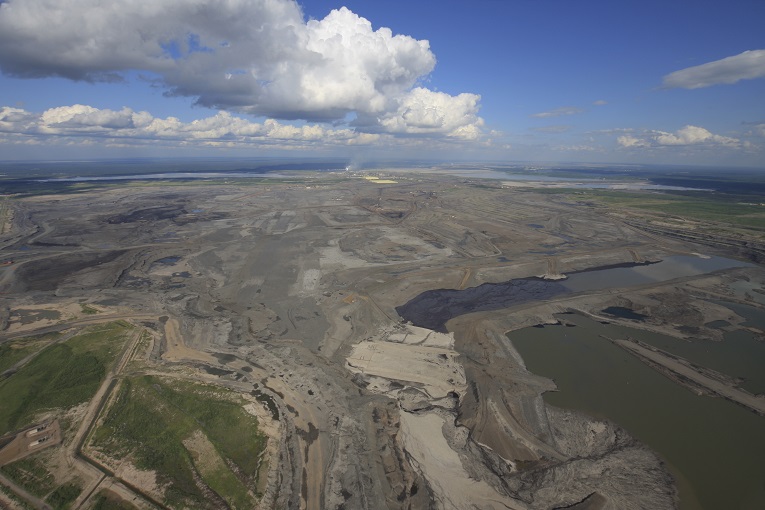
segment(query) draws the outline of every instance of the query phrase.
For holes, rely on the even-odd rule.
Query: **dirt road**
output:
[[[676,374],[687,379],[700,386],[718,395],[748,408],[761,415],[765,415],[765,398],[756,396],[702,373],[685,360],[674,356],[657,349],[651,349],[634,341],[617,339],[612,340],[615,344]]]

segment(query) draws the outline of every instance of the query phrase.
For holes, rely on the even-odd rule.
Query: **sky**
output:
[[[564,162],[765,167],[765,3],[761,0],[471,0],[337,0],[0,0],[0,160],[57,160],[141,157],[341,157],[353,160],[438,159],[448,161]]]

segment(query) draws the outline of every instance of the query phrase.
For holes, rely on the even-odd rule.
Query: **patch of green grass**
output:
[[[657,207],[660,211],[668,214],[702,220],[726,222],[742,226],[765,228],[765,207],[753,204],[716,202],[686,199],[650,205],[639,205],[638,207],[645,209],[653,209]]]
[[[55,481],[53,476],[46,468],[43,462],[34,457],[27,457],[4,466],[0,470],[3,474],[30,493],[36,496],[43,498],[55,488]]]
[[[82,491],[80,486],[69,483],[60,486],[47,497],[46,500],[55,510],[66,510],[70,508],[72,503],[75,501]]]
[[[46,344],[54,340],[59,334],[56,333],[38,337],[29,337],[11,341],[0,344],[0,374],[7,370],[17,363],[33,353],[39,350]]]
[[[612,191],[600,191],[595,190],[577,194],[575,198],[579,200],[590,201],[618,208],[626,207],[655,212],[691,219],[706,221],[724,222],[744,227],[765,228],[765,207],[737,196],[691,193],[682,194],[656,193],[635,193]]]
[[[99,312],[98,310],[86,304],[80,304],[82,313],[84,314],[91,315],[98,314]]]
[[[193,426],[176,410],[172,408],[151,388],[150,379],[138,378],[124,380],[103,424],[95,430],[92,440],[93,447],[105,452],[113,458],[120,458],[131,454],[135,456],[139,468],[157,471],[161,480],[171,484],[166,494],[168,503],[201,502],[204,497],[194,483],[191,459],[181,442],[181,438],[190,434]]]
[[[66,409],[87,401],[94,395],[108,370],[124,345],[130,326],[125,323],[110,323],[103,325],[93,326],[63,343],[53,345],[45,349],[36,357],[10,377],[0,382],[0,434],[31,424],[38,412],[49,409]]]
[[[204,481],[218,494],[222,496],[230,507],[236,509],[245,509],[252,508],[255,503],[248,493],[246,487],[226,465],[221,465],[214,469],[203,469],[197,468]]]
[[[265,446],[265,438],[257,429],[257,419],[243,410],[241,402],[231,402],[232,393],[224,389],[207,386],[200,386],[189,382],[173,381],[165,387],[169,390],[164,397],[173,405],[182,410],[198,424],[223,456],[233,461],[246,476],[254,476],[257,472],[258,462],[257,455],[253,455],[253,450],[258,452]]]
[[[124,380],[102,424],[93,434],[91,446],[114,458],[129,456],[135,458],[138,468],[157,471],[162,483],[168,484],[166,503],[173,507],[200,506],[206,499],[194,481],[194,458],[182,443],[197,431],[204,433],[223,459],[236,465],[235,472],[228,469],[223,473],[198,472],[205,482],[223,497],[238,507],[244,506],[241,501],[250,501],[246,488],[254,479],[257,473],[259,455],[265,445],[265,440],[257,427],[257,419],[242,409],[242,403],[234,393],[220,388],[195,383],[166,380],[150,376],[142,376]]]
[[[91,510],[136,510],[135,506],[104,491],[100,491],[95,497],[95,503],[91,508]]]
[[[12,491],[4,485],[0,484],[0,493],[4,494],[4,495],[14,503],[15,508],[19,508],[25,510],[37,510],[24,500],[20,498]]]

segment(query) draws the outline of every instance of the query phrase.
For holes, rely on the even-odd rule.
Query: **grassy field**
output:
[[[92,447],[113,458],[132,457],[140,469],[156,470],[162,484],[167,484],[166,503],[173,507],[188,507],[215,506],[213,502],[208,501],[193,479],[198,476],[233,508],[251,508],[255,503],[247,488],[255,484],[260,456],[266,441],[257,428],[257,419],[243,410],[241,398],[226,390],[208,385],[164,379],[148,376],[124,379],[101,426],[95,430],[90,443]]]
[[[603,205],[612,208],[630,208],[653,213],[659,213],[696,220],[728,223],[740,227],[759,229],[765,230],[765,207],[758,201],[752,201],[752,197],[724,194],[715,194],[703,192],[667,193],[642,193],[605,190],[544,190],[550,194],[565,194],[574,200]]]
[[[12,491],[4,485],[0,485],[0,493],[2,493],[16,505],[16,508],[24,510],[35,510],[35,508],[24,500],[20,498]]]
[[[100,491],[94,498],[95,503],[91,508],[91,510],[136,510],[135,506],[105,491]]]
[[[108,370],[121,350],[132,326],[120,322],[90,327],[67,341],[44,349],[41,353],[10,377],[0,382],[0,435],[33,423],[37,415],[42,411],[52,409],[66,409],[87,401],[94,395]]]
[[[5,475],[33,495],[43,498],[55,489],[55,481],[52,474],[49,473],[43,462],[38,459],[37,456],[33,456],[25,458],[4,466],[0,470]]]
[[[55,340],[61,334],[57,333],[50,334],[36,337],[29,337],[11,341],[0,344],[0,374],[14,365],[29,355],[37,351],[47,344]]]
[[[17,461],[11,464],[1,467],[0,471],[6,476],[14,481],[28,492],[44,500],[53,508],[57,510],[67,510],[83,490],[80,486],[72,483],[67,483],[57,486],[53,476],[47,469],[44,463],[37,454]]]
[[[88,315],[92,315],[97,314],[100,312],[98,310],[88,305],[84,304],[80,304],[82,313]]]
[[[56,488],[45,500],[55,509],[65,510],[71,507],[71,504],[75,501],[82,491],[82,488],[76,485],[69,483],[67,483]]]

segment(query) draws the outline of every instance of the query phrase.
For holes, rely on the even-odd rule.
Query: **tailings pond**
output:
[[[667,378],[599,335],[615,338],[635,338],[742,380],[740,387],[755,394],[765,389],[765,345],[746,330],[726,331],[723,342],[689,342],[635,329],[597,322],[582,316],[567,314],[564,320],[575,327],[549,326],[522,329],[508,335],[530,371],[554,379],[560,391],[545,394],[545,400],[552,405],[579,410],[614,421],[661,455],[676,478],[683,510],[712,509],[763,509],[765,503],[765,418],[724,399],[697,395]],[[656,263],[604,267],[568,274],[568,279],[553,281],[531,278],[516,279],[501,283],[490,283],[462,290],[441,289],[425,292],[396,309],[400,316],[418,326],[445,332],[449,319],[471,312],[499,310],[531,302],[538,302],[567,294],[656,283],[751,264],[721,257],[673,256]],[[723,303],[748,321],[745,325],[763,329],[765,314],[756,308]],[[611,309],[609,313],[619,317],[625,310]],[[753,294],[757,289],[742,289]],[[728,328],[728,323],[714,326]]]
[[[704,347],[640,330],[601,323],[578,315],[566,314],[557,317],[576,327],[554,326],[535,327],[511,332],[508,336],[531,372],[554,379],[559,391],[544,394],[545,402],[555,406],[580,410],[597,417],[611,419],[662,456],[677,480],[683,510],[710,509],[765,509],[765,418],[721,398],[699,396],[673,382],[599,335],[615,338],[635,338],[675,352],[682,351],[690,358],[699,356]],[[726,341],[714,343],[714,356],[726,359],[718,369],[727,373],[749,365],[742,358],[752,355],[762,356],[762,349],[742,347],[738,342],[728,342],[727,332]],[[755,363],[764,364],[761,357]]]
[[[570,273],[565,280],[544,280],[540,278],[520,278],[501,283],[487,283],[463,290],[441,289],[424,292],[407,303],[395,309],[398,314],[415,325],[442,332],[446,331],[446,324],[450,319],[471,312],[498,310],[530,302],[547,300],[559,295],[570,293],[633,286],[707,273],[718,270],[752,265],[747,263],[721,257],[671,256],[657,263],[643,264],[629,264]]]

